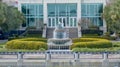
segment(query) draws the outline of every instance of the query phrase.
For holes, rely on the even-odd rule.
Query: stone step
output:
[[[68,34],[69,38],[77,38],[78,36],[78,29],[76,28],[65,28],[66,31],[70,31],[69,32]],[[47,28],[47,34],[46,32],[47,38],[53,38],[53,32],[55,28]]]

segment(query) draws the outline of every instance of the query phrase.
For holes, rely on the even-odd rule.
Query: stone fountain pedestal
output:
[[[51,50],[69,50],[71,45],[72,45],[72,38],[71,40],[68,36],[68,33],[64,28],[62,23],[59,23],[57,27],[56,27],[54,31],[53,38],[48,39],[48,49]]]

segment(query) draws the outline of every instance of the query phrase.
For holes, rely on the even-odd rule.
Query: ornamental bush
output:
[[[26,41],[38,41],[45,42],[46,44],[47,40],[48,39],[42,38],[24,38],[19,40]]]
[[[38,50],[42,48],[45,49],[47,49],[47,45],[46,41],[48,41],[46,39],[34,38],[23,38],[25,39],[20,39],[12,40],[7,42],[5,47],[8,49],[21,49],[34,50]]]
[[[112,43],[108,40],[104,39],[92,38],[75,38],[77,39],[73,39],[73,46],[72,44],[71,49],[76,48],[105,48],[112,47]]]

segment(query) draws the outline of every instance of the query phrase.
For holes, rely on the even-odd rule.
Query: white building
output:
[[[81,37],[81,26],[79,24],[80,20],[84,20],[82,19],[89,20],[87,21],[91,23],[90,24],[94,26],[98,26],[102,31],[103,29],[103,32],[106,32],[106,25],[105,21],[101,18],[101,13],[103,13],[103,9],[107,2],[107,0],[18,0],[18,9],[22,12],[23,12],[26,17],[26,23],[22,25],[22,29],[24,27],[33,26],[37,28],[38,29],[42,28],[43,30],[43,37],[45,37],[49,38],[53,37],[52,34],[53,31],[56,26],[57,26],[58,22],[59,22],[63,23],[64,27],[69,31],[69,37],[73,38],[76,37]]]
[[[11,6],[13,6],[17,7],[17,0],[3,0],[1,1]]]

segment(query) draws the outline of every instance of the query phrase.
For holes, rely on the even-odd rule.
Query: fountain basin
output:
[[[57,27],[55,29],[53,34],[53,38],[48,39],[48,43],[47,41],[48,45],[48,50],[69,50],[71,45],[72,45],[72,38],[71,40],[68,36],[67,37],[68,33],[64,28],[62,23],[59,23]]]

